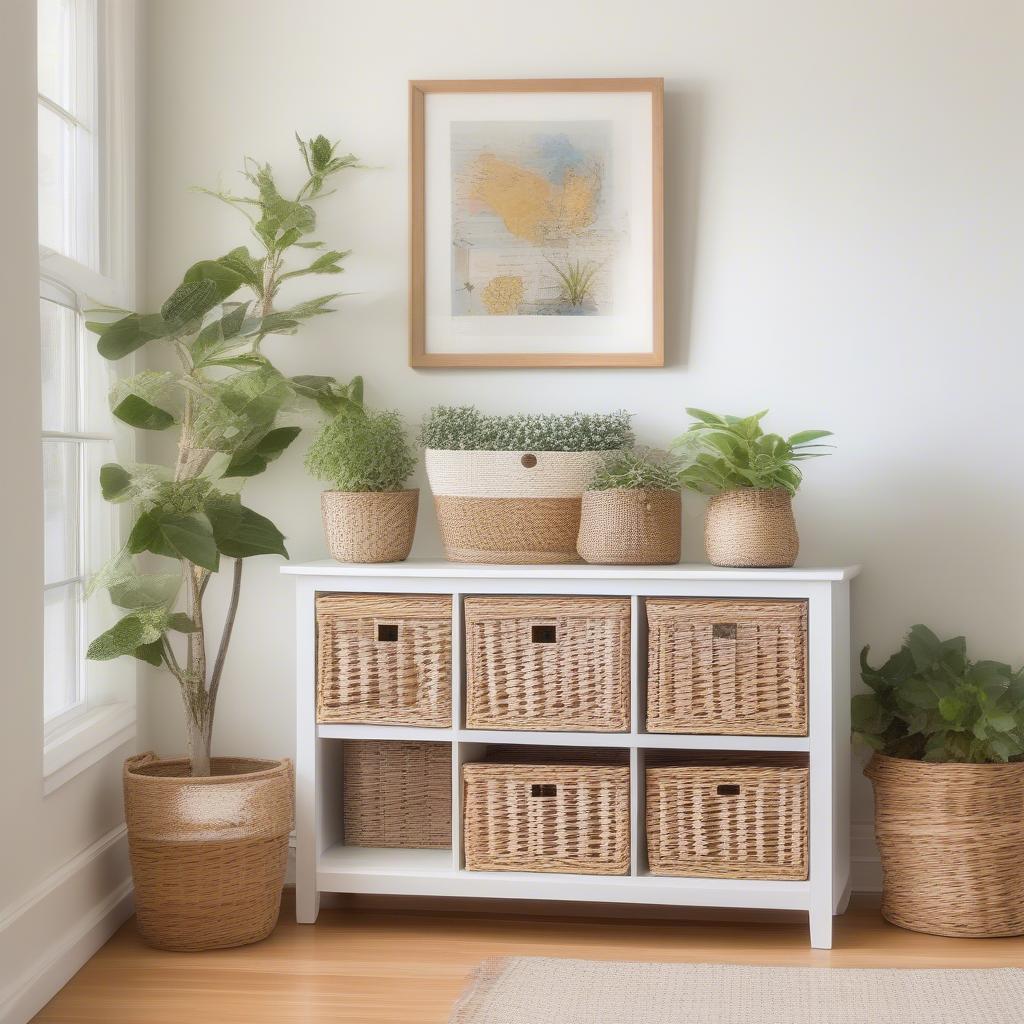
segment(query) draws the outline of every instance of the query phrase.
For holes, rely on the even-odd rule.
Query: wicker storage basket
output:
[[[451,728],[451,598],[446,595],[398,595],[322,594],[317,597],[317,721],[321,723],[367,723],[411,725],[442,728]]]
[[[583,493],[581,520],[576,550],[587,563],[644,565],[653,564],[674,564],[679,561],[681,541],[681,500],[679,491],[639,489],[598,490]]]
[[[589,755],[582,764],[470,763],[463,766],[464,798],[464,849],[466,869],[480,871],[520,871],[620,875],[628,874],[630,857],[629,766],[616,763],[594,764],[597,759]]]
[[[808,795],[809,773],[805,762],[796,757],[764,755],[718,755],[647,767],[646,776],[646,831],[650,872],[657,875],[758,879],[800,880],[808,878]]]
[[[609,732],[629,730],[629,706],[630,602],[628,598],[560,597],[527,598],[479,597],[465,599],[466,691],[466,724],[468,728]]]
[[[134,888],[135,911],[139,930],[146,942],[163,949],[193,951],[244,945],[267,937],[277,922],[287,862],[289,833],[293,822],[293,777],[291,762],[233,758],[212,758],[212,776],[191,778],[187,759],[161,760],[150,752],[126,760],[123,773],[124,801]]]
[[[342,788],[344,844],[350,846],[373,847],[450,849],[452,840],[452,775],[451,744],[437,742],[345,740],[343,744]]]
[[[963,764],[918,762],[875,754],[864,771],[875,788],[875,827],[883,870],[882,914],[889,922],[907,929],[944,936],[989,937],[1024,935],[1024,761],[1005,764]]]
[[[735,567],[788,567],[793,565],[799,552],[799,543],[790,494],[783,488],[766,489],[745,488],[715,494],[709,501],[705,517],[705,546],[708,559],[712,565]]]
[[[652,598],[645,601],[648,621],[648,692],[647,729],[652,732],[745,735],[807,735],[807,606],[804,600],[691,598]]]
[[[321,508],[326,540],[331,557],[340,562],[377,563],[406,560],[413,544],[418,510],[419,494],[418,488],[392,492],[354,492],[324,491],[321,495]]]

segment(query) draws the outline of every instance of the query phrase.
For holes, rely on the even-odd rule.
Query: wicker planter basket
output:
[[[953,764],[912,761],[875,754],[865,769],[875,793],[875,826],[884,876],[882,914],[890,922],[906,929],[944,936],[989,937],[1024,935],[1024,761],[1005,764]]]
[[[480,597],[465,599],[466,695],[466,727],[486,729],[613,732],[629,730],[630,602],[628,598],[560,597],[528,598]]]
[[[329,552],[332,558],[341,562],[370,563],[402,561],[407,558],[412,546],[416,525],[419,497],[418,488],[392,492],[354,492],[324,491],[321,495],[322,518]]]
[[[317,722],[322,723],[373,723],[448,728],[452,726],[451,679],[451,598],[447,595],[374,595],[338,593],[317,596]]]
[[[480,871],[514,871],[625,875],[630,871],[629,810],[629,766],[622,764],[509,764],[484,762],[463,765],[464,847],[466,869]]]
[[[149,944],[163,949],[193,951],[238,946],[268,937],[277,922],[293,818],[293,775],[291,762],[233,758],[213,758],[211,777],[191,778],[187,759],[161,760],[150,752],[126,760],[123,775],[125,812],[134,885],[135,910],[140,933]]]
[[[717,755],[649,767],[646,772],[646,831],[650,872],[655,875],[784,880],[802,880],[808,878],[808,798],[809,772],[805,761],[789,756],[755,755]]]
[[[345,740],[343,744],[342,760],[343,840],[347,846],[405,848],[450,849],[452,840],[452,749],[449,743],[402,741],[361,741]]]
[[[792,509],[791,495],[784,489],[760,489],[748,488],[719,493],[710,498],[705,517],[705,547],[709,562],[714,565],[733,567],[788,567],[793,565],[799,552],[799,541]]]
[[[577,544],[578,553],[587,563],[644,565],[673,564],[679,562],[681,546],[681,499],[678,491],[634,489],[585,491],[582,497],[581,521]]]
[[[648,692],[647,725],[650,732],[738,735],[807,735],[807,603],[802,600],[695,598],[650,598],[645,603],[648,622]]]
[[[425,449],[425,464],[435,502],[442,539],[449,561],[509,564],[544,564],[580,561],[575,546],[580,523],[581,495],[597,468],[603,463],[605,452],[551,452],[457,451]]]

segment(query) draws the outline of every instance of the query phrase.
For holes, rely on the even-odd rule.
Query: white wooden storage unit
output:
[[[620,567],[585,565],[525,566],[475,565],[413,560],[404,563],[359,565],[324,562],[284,565],[282,572],[295,577],[297,604],[296,908],[298,922],[315,922],[323,892],[458,896],[793,910],[808,912],[812,947],[830,948],[833,914],[843,912],[849,896],[849,680],[850,676],[849,585],[858,568],[726,569],[708,566]],[[631,728],[622,734],[470,730],[464,727],[463,598],[484,595],[623,595],[631,598]],[[808,606],[809,729],[807,737],[650,734],[646,730],[646,597],[803,598]],[[465,871],[462,853],[461,764],[478,759],[489,744],[620,748],[628,751],[631,770],[631,868],[629,876],[608,876]],[[810,769],[809,879],[801,881],[658,877],[648,873],[644,826],[644,768],[646,752],[663,749],[717,751],[806,751]],[[315,703],[317,594],[332,592],[452,595],[452,727],[443,729],[379,725],[317,725]],[[450,850],[346,848],[341,832],[341,747],[346,739],[424,740],[452,746],[452,844]]]

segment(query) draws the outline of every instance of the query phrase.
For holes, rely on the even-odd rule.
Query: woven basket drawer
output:
[[[646,600],[648,624],[648,694],[647,727],[650,732],[746,735],[807,735],[807,603],[802,600],[691,598]]]
[[[395,724],[443,728],[451,728],[451,597],[444,595],[321,594],[317,599],[317,721],[321,723],[362,723]]]
[[[623,875],[629,873],[629,766],[606,764],[525,764],[471,763],[463,766],[464,794],[464,849],[466,869],[478,871],[515,871]]]
[[[648,767],[646,774],[646,831],[650,873],[657,875],[753,879],[800,880],[808,878],[808,795],[809,773],[804,761],[777,757],[769,763],[762,755],[760,764],[738,756],[716,762]]]
[[[344,843],[349,846],[447,849],[451,847],[452,797],[451,744],[435,742],[344,740],[343,745],[342,786]]]
[[[501,598],[479,597],[465,600],[466,686],[466,725],[470,728],[525,730],[616,732],[629,730],[630,599],[624,598],[576,597],[562,598]]]

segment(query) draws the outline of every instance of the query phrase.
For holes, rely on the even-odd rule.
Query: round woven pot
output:
[[[402,561],[408,557],[412,546],[418,513],[419,493],[418,488],[392,492],[354,492],[324,491],[321,495],[322,518],[329,552],[332,558],[340,562],[371,563]]]
[[[730,567],[788,567],[794,565],[799,549],[799,540],[794,519],[790,494],[784,488],[766,489],[747,488],[723,492],[710,498],[705,517],[705,548],[709,562],[714,565]]]
[[[124,762],[124,798],[137,922],[144,940],[161,949],[194,951],[236,946],[258,941],[269,935],[277,922],[288,854],[288,839],[293,820],[293,775],[291,762],[235,758],[213,758],[211,777],[190,778],[188,759],[162,760],[147,752]]]
[[[864,771],[875,792],[875,825],[884,876],[882,914],[890,922],[906,929],[944,936],[989,937],[1024,935],[1024,763],[994,764],[954,764],[913,761],[875,754]]]
[[[434,497],[442,538],[449,561],[500,564],[547,564],[580,561],[575,547],[580,523],[581,495],[598,467],[602,464],[607,453],[591,452],[460,451],[425,449],[425,465]]]
[[[660,489],[619,489],[583,492],[581,521],[577,542],[578,553],[587,563],[644,565],[673,564],[679,562],[681,543],[681,500],[679,492]]]

